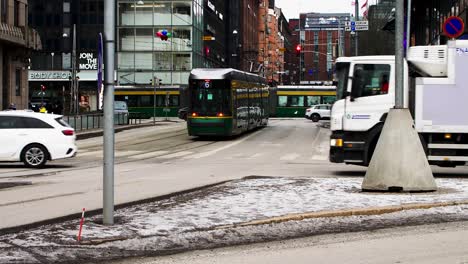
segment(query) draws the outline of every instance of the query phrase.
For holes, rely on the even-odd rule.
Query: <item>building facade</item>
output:
[[[43,49],[32,54],[31,59],[31,67],[28,78],[31,90],[29,94],[31,101],[44,101],[50,104],[55,103],[60,104],[65,113],[70,113],[72,108],[79,111],[97,110],[97,56],[98,36],[103,30],[104,14],[104,0],[30,0],[29,9],[29,17],[30,25],[38,31],[43,42]],[[77,79],[75,90],[71,81],[73,64],[75,65]],[[45,93],[41,90],[41,86],[46,87]],[[73,57],[73,49],[77,54]]]
[[[193,67],[203,67],[205,63],[204,53],[212,51],[204,48],[203,38],[204,34],[204,12],[203,1],[199,0],[190,1],[137,1],[119,0],[117,10],[117,81],[119,85],[150,85],[154,77],[162,80],[162,85],[174,85],[187,84],[190,71]],[[158,32],[165,35],[169,34],[167,40],[158,36]]]
[[[2,110],[8,108],[11,104],[15,104],[17,109],[24,109],[28,108],[29,98],[29,88],[27,80],[30,54],[32,50],[37,50],[41,48],[41,42],[40,37],[35,30],[29,27],[27,12],[28,0],[0,0],[0,24],[0,80],[1,84],[0,101]]]
[[[306,84],[315,81],[324,81],[333,79],[334,63],[337,57],[342,56],[347,56],[351,55],[351,36],[350,32],[345,32],[344,28],[345,22],[351,19],[350,14],[342,13],[304,13],[300,15],[300,30],[299,43],[302,47],[302,51],[300,57],[300,82]]]

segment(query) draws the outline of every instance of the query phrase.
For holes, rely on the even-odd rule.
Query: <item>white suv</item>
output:
[[[61,115],[38,113],[30,111],[1,111],[0,116],[0,162],[14,162],[21,161],[28,167],[36,168],[43,167],[49,159],[51,160],[74,157],[77,152],[77,147],[75,143],[76,138],[75,131],[63,120]]]
[[[305,117],[308,119],[312,120],[313,122],[317,122],[322,119],[329,119],[331,114],[331,105],[327,104],[318,104],[320,105],[315,105],[307,109],[306,110]]]

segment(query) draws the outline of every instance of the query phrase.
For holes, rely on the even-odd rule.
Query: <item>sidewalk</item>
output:
[[[270,177],[249,177],[235,180],[158,200],[126,207],[115,212],[115,226],[103,226],[101,216],[87,217],[83,228],[82,241],[77,243],[79,218],[6,235],[0,236],[0,262],[52,263],[98,261],[134,256],[159,255],[184,251],[283,239],[327,233],[361,231],[395,226],[468,220],[468,181],[463,179],[437,179],[439,191],[427,193],[362,193],[359,188],[363,178],[292,178]]]
[[[170,117],[168,118],[156,118],[155,123],[154,122],[152,118],[148,119],[143,119],[142,118],[141,123],[136,124],[122,125],[116,125],[114,128],[115,133],[116,133],[127,130],[150,126],[155,125],[163,125],[169,123],[178,123],[185,122],[185,120],[180,119],[176,117]],[[79,140],[85,139],[93,137],[98,137],[103,135],[103,128],[99,128],[101,129],[97,129],[81,130],[76,132],[76,139]]]

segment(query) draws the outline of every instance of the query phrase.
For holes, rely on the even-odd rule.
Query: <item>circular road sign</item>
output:
[[[452,38],[456,38],[462,35],[464,32],[465,25],[462,19],[458,17],[454,16],[452,16],[447,19],[444,24],[443,29],[444,33],[449,37]]]

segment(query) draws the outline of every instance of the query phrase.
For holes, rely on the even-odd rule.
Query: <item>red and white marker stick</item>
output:
[[[84,219],[85,209],[84,207],[82,210],[82,218],[81,216],[79,231],[77,239],[79,243],[81,241],[82,227],[84,223]]]

